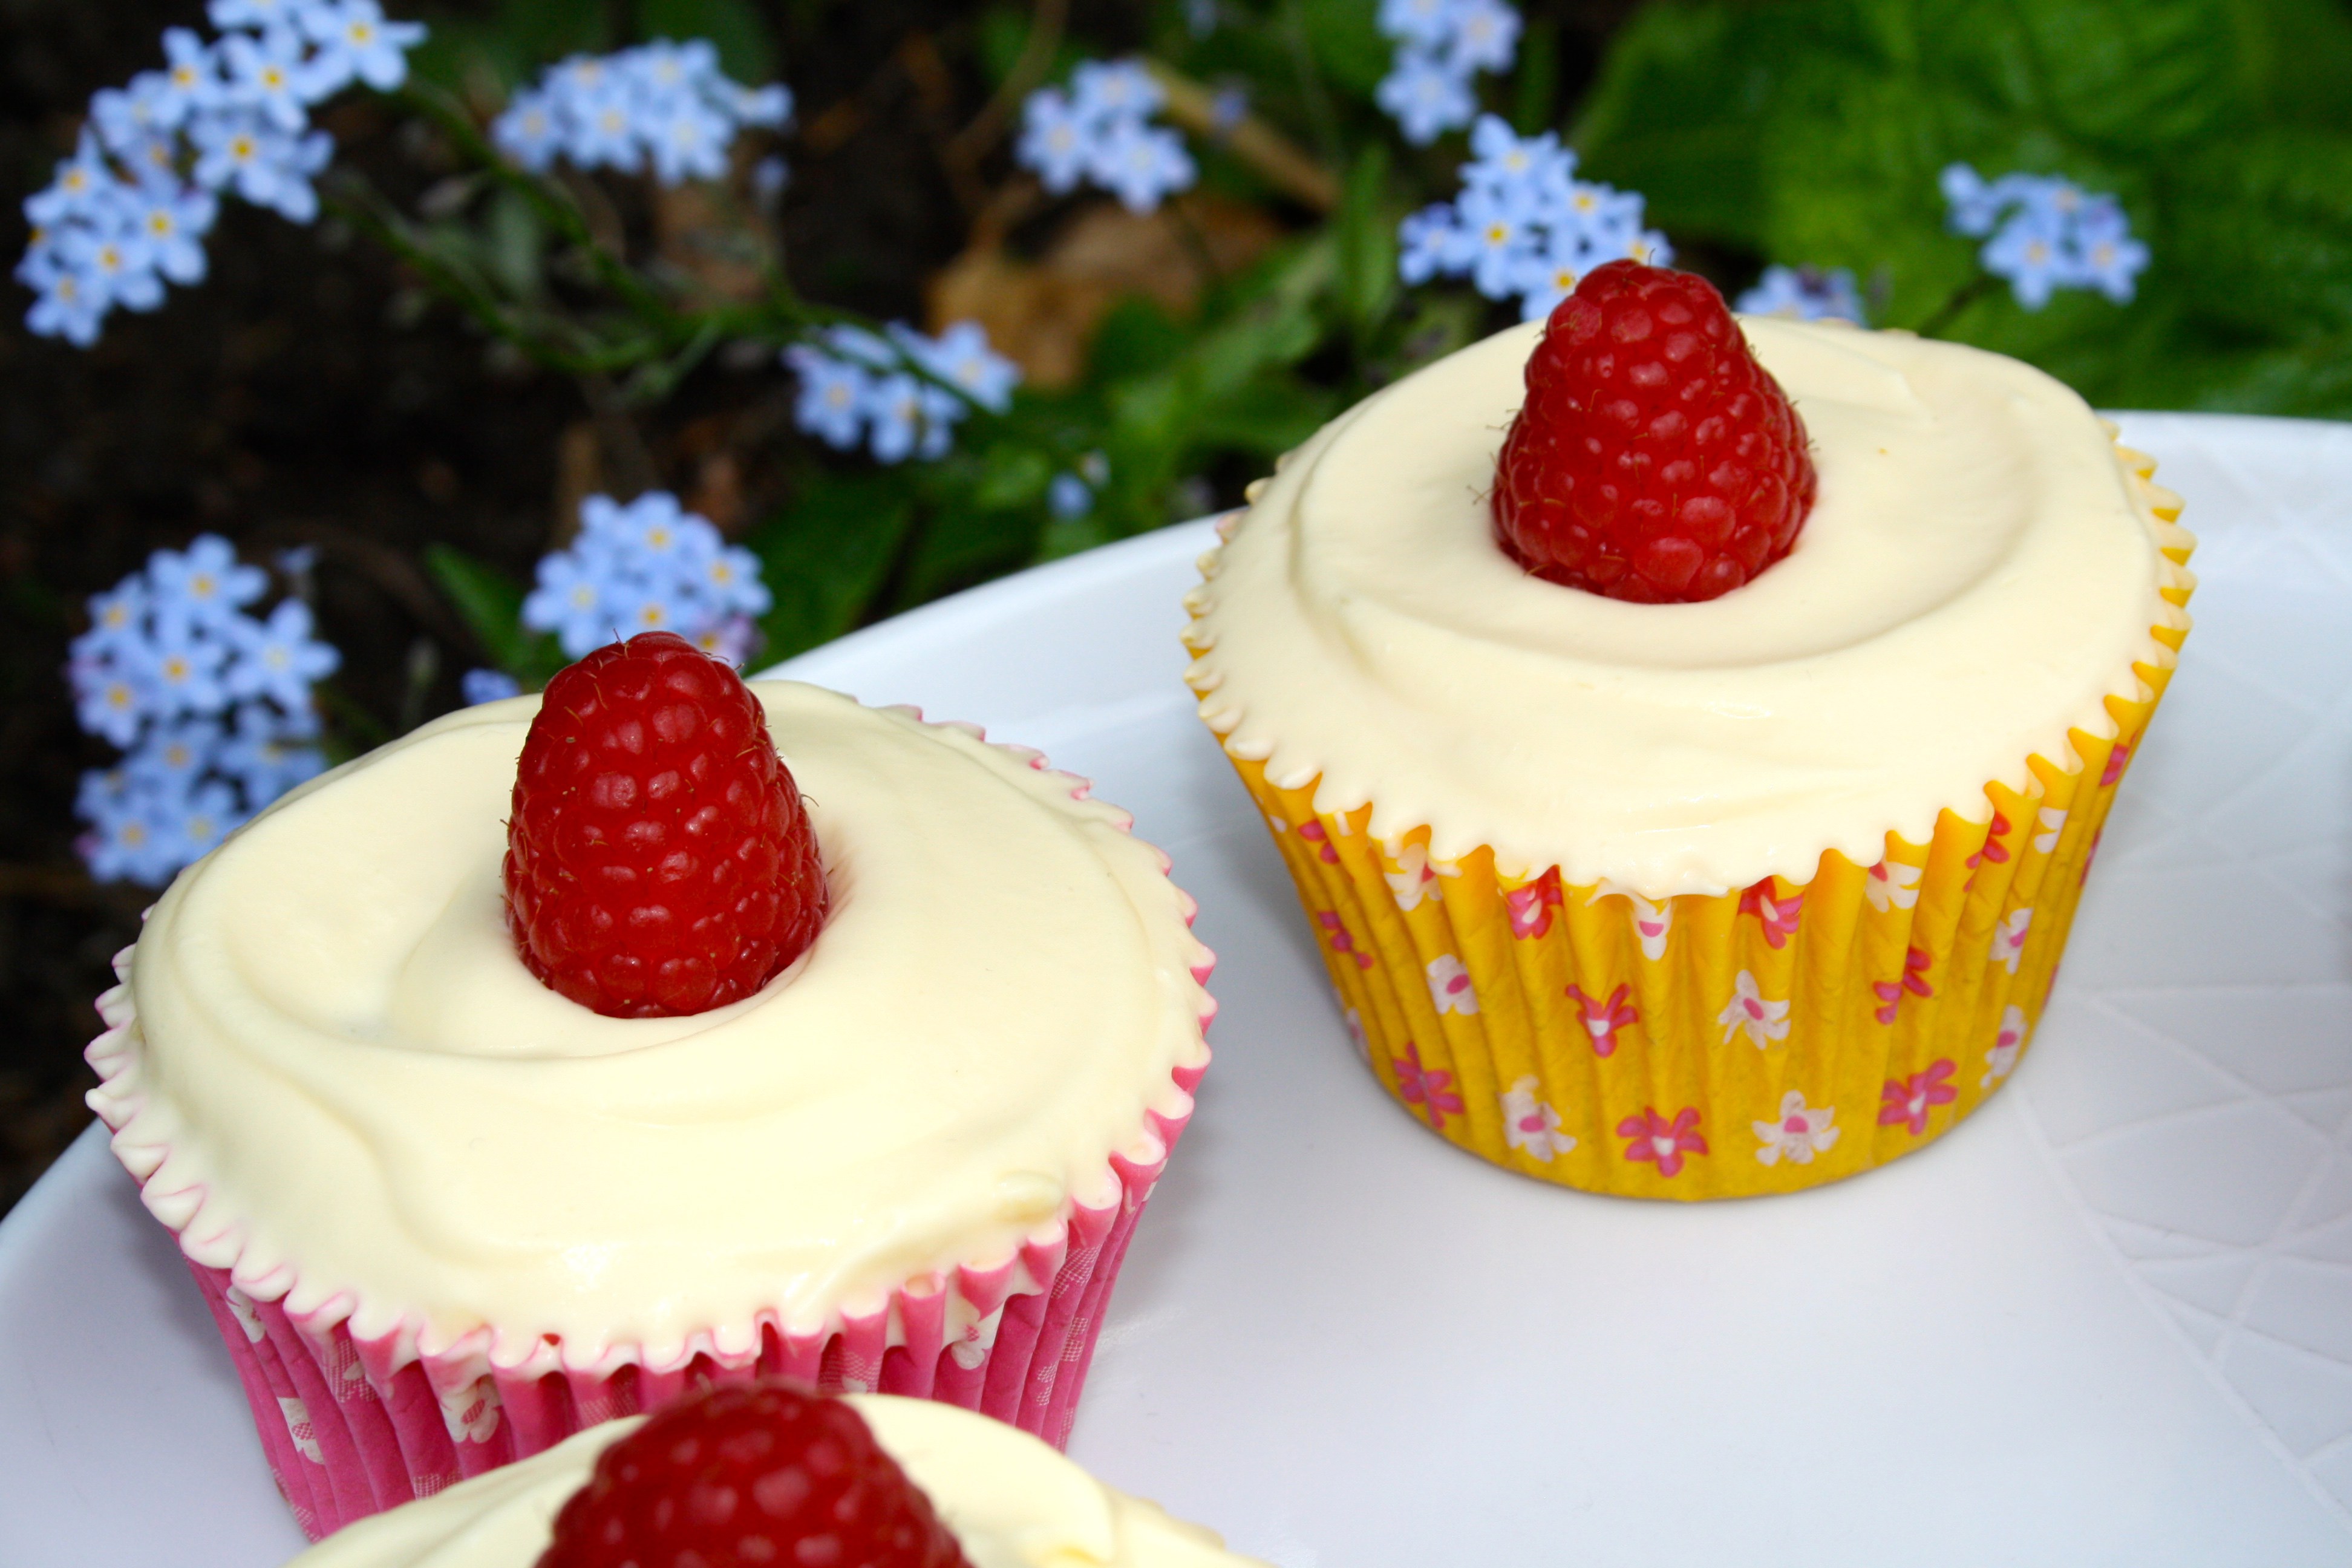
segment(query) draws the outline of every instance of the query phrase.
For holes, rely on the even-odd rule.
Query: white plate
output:
[[[962,595],[805,656],[792,672],[1041,747],[1132,811],[1203,905],[1199,931],[1219,952],[1217,1067],[1126,1267],[1072,1447],[1077,1458],[1287,1568],[1641,1563],[2262,1565],[2352,1563],[2352,426],[2134,416],[2126,437],[2158,456],[2204,542],[2189,658],[2117,806],[2052,1009],[2015,1085],[1948,1138],[1877,1174],[1804,1196],[1689,1207],[1594,1199],[1501,1173],[1440,1143],[1384,1099],[1353,1055],[1273,848],[1184,697],[1176,634],[1203,525],[1131,542]],[[0,1563],[268,1568],[298,1549],[205,1309],[96,1135],[85,1136],[0,1228]]]

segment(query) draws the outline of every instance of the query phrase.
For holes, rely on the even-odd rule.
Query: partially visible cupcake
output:
[[[1551,316],[1444,359],[1336,419],[1254,491],[1188,601],[1198,707],[1266,817],[1372,1071],[1410,1114],[1464,1148],[1522,1173],[1606,1194],[1690,1199],[1784,1192],[1870,1170],[1945,1132],[2011,1073],[2044,1004],[2103,819],[2186,636],[2190,536],[2176,525],[2179,503],[2067,387],[2014,360],[1901,333],[1731,316],[1697,279],[1612,262]]]
[[[1030,752],[798,683],[752,684],[688,650],[687,685],[716,670],[766,733],[667,762],[658,737],[704,733],[625,660],[593,670],[613,733],[579,749],[581,799],[624,810],[621,826],[550,816],[511,792],[541,700],[522,698],[454,713],[292,794],[183,875],[159,902],[100,1008],[111,1026],[89,1053],[105,1082],[91,1097],[152,1212],[174,1231],[238,1366],[265,1448],[299,1521],[314,1536],[667,1400],[689,1384],[785,1373],[829,1388],[927,1395],[1064,1440],[1117,1267],[1205,1069],[1208,953],[1187,930],[1194,908],[1121,814]],[[806,805],[831,905],[813,945],[771,979],[731,926],[717,964],[590,951],[604,914],[546,900],[514,917],[539,944],[529,965],[509,930],[509,885],[640,874],[554,853],[593,838],[678,833],[642,876],[683,876],[716,806],[630,814],[773,739]],[[748,992],[688,1016],[608,1016],[555,989],[556,981],[615,1010],[733,973]],[[509,860],[509,816],[543,835],[542,854]],[[791,925],[738,888],[726,918]],[[715,853],[769,868],[797,863],[727,839]],[[593,708],[558,678],[550,721]]]
[[[653,1418],[615,1419],[509,1468],[354,1525],[299,1555],[289,1568],[599,1568],[624,1561],[690,1561],[721,1568],[757,1563],[859,1563],[897,1568],[1265,1568],[1225,1551],[1216,1535],[1102,1484],[1036,1438],[953,1407],[880,1394],[809,1401],[787,1390],[743,1389],[680,1405]],[[642,1533],[608,1544],[602,1537],[615,1519]],[[667,1555],[640,1557],[650,1537]]]

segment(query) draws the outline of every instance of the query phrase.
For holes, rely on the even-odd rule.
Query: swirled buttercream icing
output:
[[[1749,317],[1742,324],[1760,359],[1791,397],[1813,439],[1820,495],[1792,552],[1746,586],[1707,603],[1624,604],[1529,577],[1495,544],[1488,502],[1496,461],[1541,322],[1505,331],[1437,363],[1360,405],[1322,430],[1258,491],[1189,602],[1199,711],[1235,757],[1261,762],[1279,787],[1317,786],[1317,810],[1342,814],[1370,803],[1375,837],[1431,827],[1430,854],[1454,858],[1485,844],[1505,873],[1528,875],[1555,865],[1572,885],[1609,881],[1652,898],[1745,888],[1769,873],[1809,881],[1824,849],[1874,864],[1890,831],[1924,843],[1942,809],[1985,821],[1988,783],[2028,789],[2030,755],[2074,767],[2068,731],[2114,736],[2105,698],[2146,694],[2134,665],[2169,668],[2175,655],[2153,632],[2188,623],[2160,592],[2189,582],[2163,549],[2190,542],[2169,521],[2179,501],[2144,480],[2079,396],[2044,374],[2003,356],[1903,334]]]
[[[1245,1568],[1257,1561],[1234,1555],[1208,1531],[1173,1519],[1157,1507],[1103,1485],[1035,1437],[960,1408],[888,1395],[850,1396],[879,1443],[924,1490],[975,1568]],[[531,1568],[549,1542],[555,1513],[587,1479],[602,1449],[642,1424],[635,1416],[593,1427],[535,1456],[349,1527],[297,1558],[289,1568]]]
[[[1114,1154],[1145,1164],[1161,1156],[1150,1115],[1181,1121],[1190,1101],[1171,1073],[1205,1063],[1201,948],[1159,852],[1126,833],[1128,817],[1026,753],[803,684],[753,682],[777,743],[808,801],[834,894],[831,919],[811,952],[751,998],[696,1016],[603,1017],[544,987],[521,963],[504,927],[500,876],[509,795],[535,697],[454,713],[290,795],[179,878],[152,912],[130,963],[137,1060],[107,1088],[131,1111],[114,1139],[153,1207],[196,1261],[234,1270],[241,1287],[370,1336],[400,1335],[428,1356],[472,1335],[503,1365],[555,1346],[570,1367],[680,1363],[698,1342],[729,1354],[757,1347],[761,1321],[803,1335],[886,1307],[895,1288],[960,1268],[1002,1267],[1030,1237],[1118,1198]]]

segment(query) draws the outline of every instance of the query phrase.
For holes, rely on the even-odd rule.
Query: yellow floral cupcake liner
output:
[[[1925,845],[1889,833],[1882,860],[1866,868],[1831,849],[1808,883],[1770,877],[1741,891],[1652,900],[1614,884],[1564,885],[1555,868],[1530,879],[1499,874],[1486,847],[1450,862],[1431,858],[1427,826],[1383,841],[1367,837],[1372,804],[1337,815],[1315,809],[1317,784],[1277,788],[1259,763],[1227,754],[1264,815],[1306,910],[1348,1020],[1379,1081],[1408,1112],[1454,1144],[1521,1173],[1595,1193],[1686,1200],[1786,1193],[1857,1174],[1933,1142],[1984,1100],[2015,1068],[2043,1008],[2108,808],[2171,672],[2138,662],[2143,699],[2107,698],[2115,738],[2071,731],[2072,766],[2032,756],[2025,793],[1989,784],[1987,822],[1946,810]],[[2168,527],[2163,553],[2181,564],[2194,542]],[[2176,520],[2178,498],[2148,487],[2158,518]],[[2164,598],[2185,606],[2193,581],[2183,572]],[[2186,630],[2158,626],[2153,635],[2177,653]],[[2124,459],[2144,484],[2154,464],[2128,451]]]

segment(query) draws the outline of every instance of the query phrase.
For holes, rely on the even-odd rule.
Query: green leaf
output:
[[[1521,136],[1533,136],[1552,127],[1557,114],[1559,86],[1559,36],[1558,24],[1548,17],[1530,21],[1519,44],[1511,120],[1516,130]]]
[[[792,507],[761,528],[747,542],[762,563],[762,580],[773,602],[761,622],[767,658],[781,659],[830,640],[858,625],[884,584],[914,515],[913,500],[897,476],[882,473],[845,475],[818,469],[810,475]]]
[[[1398,294],[1396,216],[1386,197],[1391,162],[1384,143],[1374,142],[1361,154],[1349,171],[1335,221],[1339,292],[1343,310],[1360,339],[1387,316]]]
[[[2170,259],[2188,295],[2210,316],[2252,332],[2275,333],[2284,325],[2294,336],[2352,330],[2352,136],[2280,127],[2251,130],[2228,143],[2205,147],[2180,161],[2176,170],[2180,196],[2169,241]]]
[[[637,29],[642,37],[686,41],[707,38],[717,49],[723,72],[736,81],[748,86],[762,86],[774,79],[776,51],[766,26],[747,0],[637,0],[635,13]]]
[[[1381,35],[1375,24],[1376,6],[1368,0],[1297,0],[1296,9],[1316,62],[1334,88],[1368,99],[1391,68],[1393,46]]]
[[[1121,300],[1101,319],[1089,354],[1090,378],[1105,383],[1158,372],[1183,353],[1189,337],[1185,330],[1151,300],[1134,294]]]
[[[967,503],[948,506],[928,519],[914,546],[898,601],[899,606],[914,605],[1027,564],[1035,556],[1042,522],[1035,510],[1015,512],[989,510]]]
[[[552,637],[525,628],[520,619],[525,587],[492,565],[446,544],[436,543],[426,547],[425,561],[429,573],[479,642],[483,651],[497,667],[526,684],[541,684],[565,662]]]

